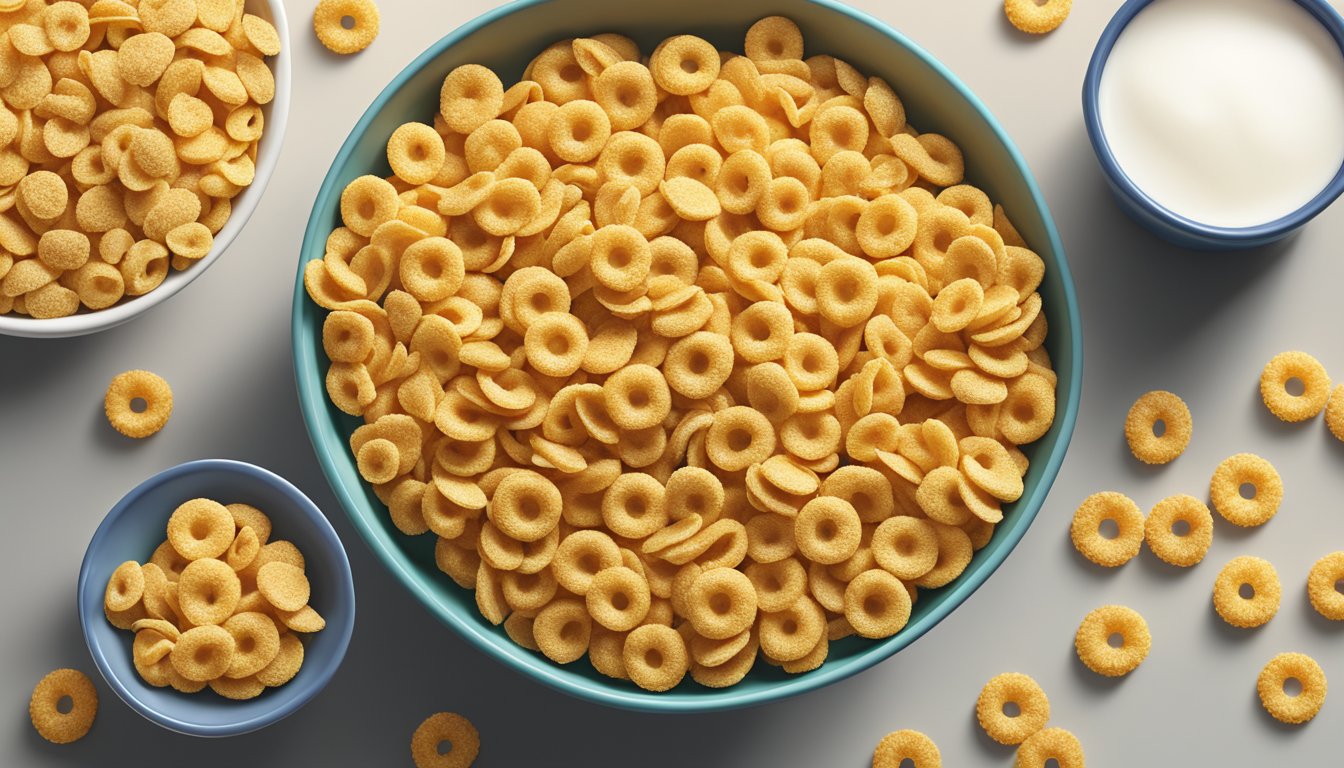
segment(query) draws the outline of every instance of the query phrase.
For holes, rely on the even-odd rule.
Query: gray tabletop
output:
[[[482,730],[481,765],[864,766],[880,736],[899,727],[921,729],[937,740],[948,766],[1010,765],[1013,752],[989,741],[976,726],[973,707],[980,686],[996,672],[1021,671],[1035,676],[1052,698],[1053,723],[1075,731],[1094,765],[1323,765],[1344,752],[1344,701],[1328,699],[1318,719],[1303,727],[1282,727],[1262,712],[1254,691],[1257,671],[1275,653],[1293,649],[1315,655],[1328,675],[1344,682],[1344,628],[1317,617],[1305,599],[1305,575],[1316,557],[1344,546],[1344,449],[1319,422],[1290,427],[1272,420],[1258,400],[1260,366],[1278,350],[1305,348],[1344,377],[1340,324],[1344,205],[1336,205],[1287,245],[1240,255],[1194,255],[1164,247],[1123,218],[1108,196],[1083,132],[1078,93],[1090,49],[1120,0],[1079,1],[1064,27],[1043,39],[1027,39],[1007,26],[998,2],[856,2],[928,48],[980,94],[1022,148],[1053,210],[1077,280],[1087,345],[1084,396],[1076,437],[1048,503],[1016,551],[980,591],[918,643],[863,675],[790,701],[745,711],[692,717],[632,714],[570,700],[485,659],[432,617],[382,568],[349,525],[319,471],[298,413],[288,340],[290,297],[302,226],[328,163],[367,103],[413,56],[450,30],[498,3],[488,0],[384,0],[381,37],[366,52],[346,59],[327,55],[308,31],[312,0],[292,0],[295,98],[286,147],[263,203],[230,252],[179,297],[126,326],[97,336],[51,342],[0,338],[0,616],[0,766],[181,765],[409,765],[409,734],[424,716],[443,709],[464,713]],[[32,731],[25,710],[31,686],[50,669],[71,665],[97,676],[80,636],[73,596],[83,547],[108,508],[143,478],[184,460],[233,457],[265,466],[292,480],[327,512],[347,545],[357,584],[359,621],[344,665],[325,693],[294,716],[259,733],[216,742],[174,735],[138,717],[100,682],[101,710],[91,735],[70,747],[49,746]],[[1145,507],[1174,492],[1205,493],[1212,469],[1228,454],[1258,451],[1276,464],[1287,486],[1282,512],[1262,530],[1240,531],[1218,521],[1210,556],[1193,570],[1168,568],[1146,552],[1121,570],[1104,572],[1084,562],[1068,544],[1068,523],[1076,503],[1095,490],[1123,490]],[[1104,603],[1126,603],[1147,616],[1153,650],[1137,673],[1113,683],[1087,672],[1073,655],[1072,636],[1084,613]],[[1158,387],[1184,395],[1195,414],[1195,438],[1187,454],[1165,469],[1145,469],[1128,456],[1121,430],[1125,412],[1135,396]],[[1223,625],[1211,608],[1210,588],[1221,564],[1241,553],[1273,561],[1285,585],[1282,609],[1266,627],[1248,632]],[[134,443],[112,432],[102,416],[102,394],[111,375],[129,368],[151,368],[171,381],[177,401],[171,424],[153,439]]]

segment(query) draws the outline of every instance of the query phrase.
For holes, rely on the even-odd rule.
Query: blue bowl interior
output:
[[[1327,186],[1300,209],[1273,221],[1247,227],[1224,227],[1205,224],[1170,210],[1145,193],[1125,172],[1111,151],[1100,116],[1099,94],[1106,63],[1115,44],[1133,18],[1144,10],[1154,0],[1127,0],[1104,29],[1093,52],[1085,75],[1082,96],[1084,120],[1089,138],[1107,182],[1122,209],[1146,229],[1176,245],[1199,250],[1243,249],[1261,246],[1283,238],[1303,226],[1344,193],[1344,164],[1340,167]],[[1344,57],[1344,16],[1326,0],[1295,0],[1329,32]]]
[[[812,689],[866,669],[919,637],[963,601],[1001,563],[1029,526],[1057,473],[1074,426],[1081,380],[1081,329],[1073,286],[1057,232],[1025,162],[982,103],[934,59],[883,23],[831,0],[686,0],[664,5],[633,3],[623,0],[545,0],[515,3],[481,17],[444,38],[410,64],[373,103],[338,154],[317,198],[303,245],[295,294],[293,333],[296,375],[305,420],[323,469],[354,524],[378,556],[431,611],[486,653],[550,686],[581,697],[621,707],[663,711],[706,711],[764,702]],[[339,223],[339,193],[349,181],[366,173],[389,174],[384,145],[395,128],[405,121],[428,122],[437,110],[441,81],[454,66],[477,62],[493,68],[507,85],[517,80],[531,57],[557,39],[614,31],[634,37],[646,52],[667,35],[689,32],[703,36],[722,48],[740,51],[745,30],[755,19],[772,14],[790,15],[804,32],[808,55],[828,53],[845,58],[864,72],[884,76],[901,96],[916,127],[948,134],[965,150],[970,182],[979,185],[1004,206],[1018,228],[1046,261],[1047,271],[1041,290],[1050,331],[1046,346],[1059,373],[1057,420],[1048,435],[1026,450],[1032,461],[1023,498],[1005,509],[1005,521],[960,578],[943,589],[922,592],[906,629],[880,643],[852,637],[831,645],[828,662],[817,671],[793,677],[761,662],[740,685],[718,691],[687,681],[672,691],[655,695],[600,675],[584,660],[563,667],[517,645],[478,614],[472,593],[459,588],[436,568],[433,555],[434,536],[408,537],[395,530],[383,505],[359,477],[346,438],[360,422],[329,404],[323,384],[328,361],[321,348],[321,327],[326,312],[307,299],[302,283],[303,263],[323,256],[325,238]]]
[[[78,582],[78,608],[86,642],[97,667],[117,695],[141,715],[173,731],[200,736],[224,736],[249,732],[277,721],[297,710],[324,687],[341,663],[353,630],[355,608],[352,576],[345,552],[329,522],[311,501],[287,481],[263,469],[235,461],[206,460],[180,465],[154,476],[127,494],[108,514],[89,543]],[[165,539],[167,520],[181,502],[201,496],[225,503],[243,502],[258,507],[273,520],[272,540],[289,539],[303,552],[312,589],[311,605],[326,618],[327,628],[304,638],[305,660],[297,676],[284,686],[267,690],[256,698],[242,702],[227,700],[207,688],[193,695],[147,685],[133,667],[131,648],[134,633],[114,628],[103,615],[103,599],[107,581],[115,567],[128,560],[147,562],[155,547]]]

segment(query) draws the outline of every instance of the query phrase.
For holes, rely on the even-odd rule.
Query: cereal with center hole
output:
[[[1099,492],[1088,497],[1077,507],[1070,529],[1071,540],[1078,552],[1092,562],[1103,567],[1113,568],[1124,564],[1137,555],[1144,541],[1144,516],[1137,504],[1126,495],[1115,492]],[[1108,536],[1102,533],[1101,528],[1108,521],[1114,526],[1115,536]]]
[[[1126,675],[1138,667],[1146,657],[1151,647],[1151,636],[1146,622],[1139,613],[1125,606],[1109,605],[1095,609],[1084,617],[1075,635],[1075,650],[1080,660],[1092,671],[1105,676],[1114,677]],[[1119,638],[1119,645],[1112,645],[1111,640],[1114,636]]]
[[[440,712],[426,718],[413,732],[411,743],[412,758],[417,768],[467,768],[473,764],[480,750],[479,732],[471,722],[459,714],[448,712]],[[446,742],[448,749],[442,748]]]
[[[320,0],[313,11],[313,28],[318,39],[329,51],[341,55],[349,55],[363,50],[373,42],[379,32],[380,16],[377,5],[371,0]],[[347,27],[345,19],[351,20],[351,24]]]
[[[1309,599],[1313,607],[1321,616],[1334,621],[1344,621],[1344,594],[1338,587],[1344,579],[1344,552],[1334,552],[1322,557],[1314,563],[1308,575],[1307,588]]]
[[[1144,524],[1145,539],[1153,553],[1167,563],[1180,567],[1189,567],[1201,561],[1208,550],[1213,537],[1213,524],[1211,512],[1204,503],[1191,496],[1180,494],[1162,500],[1151,510]],[[1185,532],[1177,532],[1178,527],[1183,528]]]
[[[45,675],[34,688],[30,699],[29,712],[32,725],[43,738],[55,744],[67,744],[83,738],[92,727],[98,711],[98,700],[97,691],[87,676],[75,669],[57,669]],[[62,712],[61,701],[68,698],[72,703],[71,709]]]
[[[1282,500],[1284,491],[1282,481],[1277,471],[1268,461],[1256,455],[1244,453],[1232,456],[1222,462],[1215,471],[1210,484],[1210,495],[1214,509],[1225,519],[1238,526],[1247,527],[1261,525],[1270,520],[1277,512]],[[1249,496],[1242,490],[1250,486]]]
[[[647,624],[632,630],[626,638],[622,655],[625,670],[631,680],[644,689],[657,692],[669,690],[681,682],[690,667],[690,658],[683,637],[673,628],[657,624]]]
[[[1317,662],[1306,654],[1289,652],[1277,655],[1266,664],[1257,678],[1257,691],[1262,704],[1268,713],[1281,722],[1289,724],[1301,724],[1313,719],[1319,711],[1326,697],[1327,685],[1325,674]],[[1284,689],[1288,680],[1296,680],[1300,687],[1298,695],[1291,695]]]
[[[1045,693],[1032,677],[1019,673],[1004,673],[996,676],[986,683],[977,699],[976,712],[980,725],[991,738],[1003,745],[1019,745],[1044,727],[1050,716],[1050,703]],[[1005,708],[1012,704],[1017,710],[1017,715],[1009,715]]]
[[[1125,435],[1134,456],[1146,464],[1167,464],[1182,454],[1190,442],[1193,424],[1189,409],[1177,395],[1163,391],[1152,391],[1140,397],[1131,408],[1125,421]],[[1159,435],[1156,430],[1162,424],[1163,432]]]
[[[182,617],[193,625],[220,624],[233,614],[241,595],[241,583],[234,569],[222,561],[211,558],[202,558],[193,561],[184,568],[178,580],[178,603]]]
[[[116,612],[127,611],[136,605],[142,598],[145,585],[145,579],[138,563],[134,561],[126,561],[115,569],[107,584],[104,603],[107,610]]]
[[[156,433],[166,425],[172,410],[172,392],[167,382],[160,377],[147,371],[135,370],[118,374],[110,383],[105,399],[105,409],[108,420],[117,431],[128,437],[143,438]],[[143,410],[136,410],[136,400],[143,402]]]
[[[307,604],[310,594],[310,584],[302,569],[284,562],[269,562],[259,568],[256,575],[257,587],[269,604],[282,611],[297,611]]]
[[[941,754],[935,743],[926,735],[921,732],[907,729],[889,733],[880,740],[874,751],[871,768],[902,768],[908,763],[913,764],[914,768],[942,768]]]
[[[235,641],[230,633],[217,625],[196,626],[182,633],[169,656],[173,669],[185,679],[194,682],[207,682],[223,675],[230,667],[235,651]]]
[[[1281,587],[1277,573],[1272,564],[1258,557],[1242,556],[1230,560],[1220,572],[1213,587],[1213,604],[1220,617],[1230,625],[1241,628],[1253,628],[1265,624],[1277,613],[1281,598]]]
[[[1043,729],[1025,740],[1018,748],[1015,764],[1016,768],[1049,768],[1053,765],[1059,768],[1084,768],[1086,763],[1084,753],[1079,741],[1072,733],[1062,728],[1053,727]]]
[[[1326,407],[1331,394],[1331,381],[1323,365],[1315,358],[1305,352],[1290,351],[1278,354],[1266,364],[1260,379],[1260,391],[1265,405],[1276,417],[1286,422],[1299,422],[1315,417]],[[1296,381],[1302,392],[1296,395],[1290,388]]]
[[[167,537],[174,550],[188,561],[206,558],[215,558],[223,554],[229,547],[235,537],[235,527],[233,517],[225,507],[217,502],[206,498],[197,498],[182,503],[172,512],[167,525]]]

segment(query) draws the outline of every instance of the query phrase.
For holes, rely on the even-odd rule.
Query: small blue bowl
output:
[[[267,470],[240,461],[204,460],[181,464],[149,478],[123,497],[108,513],[89,543],[78,580],[78,610],[85,641],[98,670],[120,698],[139,714],[165,728],[183,734],[206,737],[232,736],[258,730],[293,713],[319,693],[333,677],[347,650],[354,626],[355,600],[351,570],[342,543],[323,513],[294,485]],[[312,589],[312,606],[326,618],[326,628],[304,639],[304,663],[295,678],[248,701],[229,701],[207,690],[192,695],[147,685],[134,669],[132,658],[133,633],[113,627],[102,613],[106,583],[116,567],[129,559],[145,563],[156,546],[165,539],[167,520],[181,502],[198,497],[250,504],[264,511],[274,522],[272,538],[290,540],[303,552]]]
[[[317,196],[298,260],[292,326],[295,373],[303,416],[323,471],[353,524],[377,556],[427,609],[485,654],[543,684],[584,699],[627,709],[669,713],[723,710],[781,700],[860,673],[909,645],[961,605],[1000,565],[1029,528],[1061,466],[1077,417],[1082,377],[1082,329],[1076,295],[1062,245],[1042,195],[1020,153],[982,102],[942,64],[892,27],[836,0],[680,0],[674,3],[634,2],[630,0],[522,0],[495,9],[442,38],[408,65],[372,103],[334,159]],[[1023,236],[1037,249],[1048,268],[1040,290],[1050,331],[1045,344],[1058,373],[1057,415],[1050,433],[1025,449],[1031,461],[1022,498],[1005,508],[1005,520],[959,578],[940,589],[922,591],[906,627],[891,638],[876,642],[853,637],[832,644],[827,662],[816,671],[794,677],[762,662],[739,685],[722,689],[704,688],[688,679],[672,691],[652,693],[599,674],[586,660],[562,666],[513,642],[502,629],[481,618],[472,592],[459,588],[435,567],[434,536],[408,537],[394,528],[385,507],[359,475],[347,437],[361,421],[340,412],[327,397],[323,378],[329,365],[321,340],[325,311],[308,299],[302,282],[305,263],[323,257],[326,236],[340,223],[339,200],[343,187],[359,175],[387,173],[386,140],[402,122],[427,120],[438,108],[442,78],[457,65],[476,62],[494,68],[505,82],[516,82],[531,57],[556,40],[610,31],[630,35],[648,51],[662,38],[683,32],[701,35],[721,48],[741,49],[744,32],[754,21],[774,13],[789,16],[801,26],[809,53],[839,54],[864,72],[885,77],[900,95],[913,121],[921,130],[942,132],[959,143],[965,154],[969,180],[1000,201]]]
[[[1132,19],[1154,0],[1127,0],[1103,31],[1092,56],[1085,76],[1082,95],[1084,119],[1089,138],[1109,185],[1122,209],[1139,224],[1162,239],[1182,247],[1198,250],[1240,250],[1266,245],[1292,234],[1325,209],[1344,192],[1344,165],[1339,169],[1326,187],[1300,209],[1276,220],[1255,226],[1240,228],[1210,226],[1178,214],[1159,204],[1139,188],[1123,171],[1112,152],[1101,123],[1099,107],[1099,94],[1104,68],[1115,43]],[[1294,0],[1323,25],[1344,53],[1344,17],[1325,0]]]

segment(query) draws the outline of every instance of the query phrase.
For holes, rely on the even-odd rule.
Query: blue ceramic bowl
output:
[[[1176,245],[1197,250],[1231,250],[1258,247],[1281,239],[1296,231],[1325,209],[1344,192],[1344,165],[1340,168],[1326,187],[1299,210],[1273,221],[1251,227],[1233,228],[1206,225],[1171,211],[1153,200],[1128,177],[1113,155],[1100,119],[1099,92],[1105,66],[1114,44],[1131,20],[1153,0],[1127,0],[1103,31],[1092,56],[1085,77],[1082,96],[1084,118],[1088,135],[1107,182],[1122,209],[1139,224],[1157,236]],[[1344,53],[1344,17],[1325,0],[1295,0],[1324,26]]]
[[[834,0],[680,0],[676,3],[639,3],[626,0],[535,0],[507,5],[464,25],[418,56],[374,101],[339,152],[319,192],[304,239],[295,290],[292,329],[296,378],[305,422],[324,471],[346,511],[375,554],[429,610],[485,654],[549,686],[585,699],[624,708],[669,712],[717,710],[769,702],[827,685],[873,666],[924,634],[966,599],[1007,556],[1029,527],[1060,467],[1075,422],[1082,374],[1080,323],[1073,285],[1060,241],[1040,193],[1021,155],[982,103],[942,65],[895,30]],[[562,667],[513,643],[502,630],[480,618],[472,593],[460,588],[434,567],[434,536],[408,537],[395,530],[384,507],[359,476],[346,439],[358,423],[329,404],[323,382],[328,363],[320,341],[325,312],[308,300],[301,282],[304,262],[322,257],[327,234],[339,224],[339,194],[350,180],[367,173],[388,174],[384,146],[391,132],[404,121],[427,121],[437,110],[441,80],[453,67],[474,61],[494,68],[506,83],[517,80],[529,58],[554,40],[614,30],[635,37],[647,51],[664,36],[691,31],[725,48],[740,50],[745,30],[756,18],[781,13],[796,19],[806,37],[809,53],[839,54],[863,70],[886,77],[898,91],[918,128],[946,133],[964,148],[971,179],[999,201],[1048,264],[1042,291],[1050,331],[1047,347],[1059,372],[1058,415],[1050,434],[1027,450],[1032,460],[1024,497],[1009,508],[992,541],[976,555],[965,574],[945,588],[922,592],[906,629],[880,643],[853,638],[832,644],[828,661],[817,671],[793,678],[761,662],[740,685],[718,691],[690,682],[657,695],[599,675],[585,660]]]
[[[354,627],[355,599],[351,569],[341,542],[324,514],[300,491],[284,479],[260,467],[230,460],[204,460],[181,464],[149,478],[123,497],[104,519],[88,545],[78,581],[78,611],[85,640],[97,668],[116,694],[142,716],[172,731],[194,736],[217,737],[249,733],[278,721],[298,710],[326,686],[342,662]],[[291,540],[305,556],[306,572],[312,587],[311,605],[327,619],[326,628],[304,638],[305,660],[296,678],[249,701],[230,701],[206,689],[193,695],[147,685],[132,666],[132,633],[112,627],[103,614],[105,586],[115,567],[128,560],[147,562],[155,547],[165,539],[167,521],[178,504],[195,497],[250,504],[264,511],[273,520],[272,540]]]

